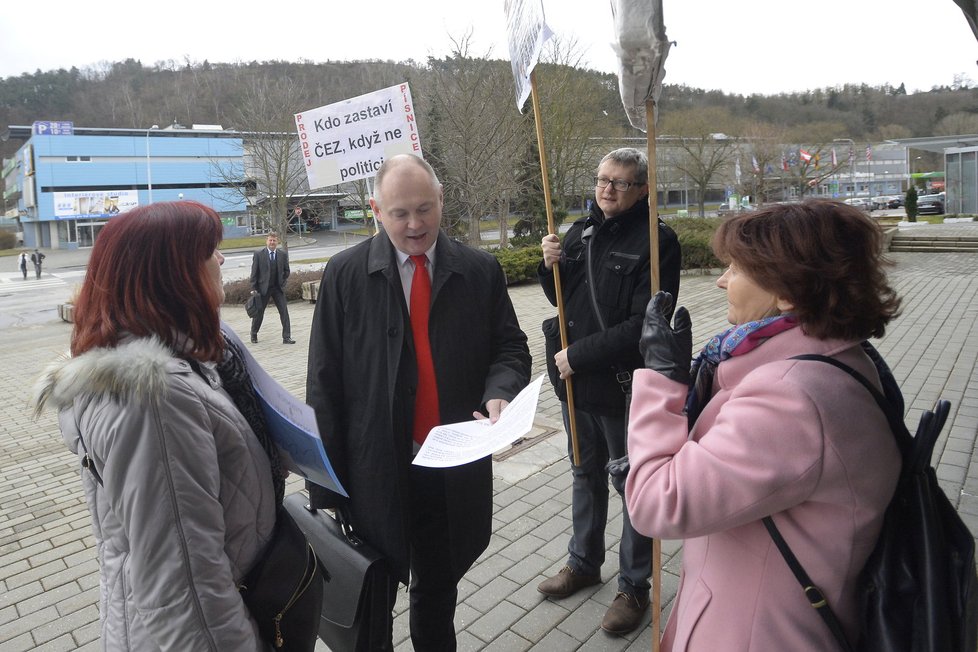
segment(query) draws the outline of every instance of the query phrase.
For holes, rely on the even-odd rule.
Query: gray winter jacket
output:
[[[96,349],[49,366],[35,388],[36,409],[49,405],[57,408],[63,437],[69,448],[83,458],[86,448],[105,484],[99,487],[92,474],[82,469],[82,481],[92,517],[101,572],[100,593],[101,640],[104,650],[227,650],[266,650],[236,588],[270,538],[275,520],[275,500],[268,458],[246,422],[222,387],[213,366],[204,364],[200,375],[156,339],[129,338],[115,348]]]

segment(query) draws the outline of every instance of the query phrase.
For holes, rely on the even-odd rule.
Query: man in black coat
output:
[[[415,651],[456,650],[454,618],[459,580],[488,545],[491,532],[492,496],[491,457],[439,470],[410,464],[431,424],[458,422],[487,415],[492,421],[529,380],[530,358],[526,340],[508,295],[502,268],[491,254],[453,242],[440,231],[443,200],[442,187],[430,166],[418,157],[403,155],[387,159],[378,172],[371,206],[384,230],[367,241],[332,257],[324,272],[311,330],[306,400],[314,409],[327,453],[350,497],[349,506],[360,536],[383,553],[393,569],[392,589],[398,580],[410,584],[410,631]],[[418,426],[425,414],[422,391],[425,368],[433,371],[437,406],[431,422]],[[334,505],[338,497],[310,484],[310,499],[314,506]],[[413,322],[427,309],[427,342],[417,339]],[[415,285],[431,289],[426,306],[414,299]],[[390,618],[383,626],[383,649],[392,649]],[[393,608],[395,591],[390,591],[386,614]]]
[[[283,343],[294,345],[295,341],[291,338],[291,329],[287,303],[284,291],[286,281],[290,274],[288,254],[286,250],[278,251],[278,233],[270,232],[266,239],[266,248],[260,249],[254,252],[250,278],[252,293],[259,296],[259,310],[252,320],[251,331],[251,343],[257,343],[257,336],[263,321],[264,313],[270,298],[275,304],[281,319]]]
[[[33,263],[36,275],[36,279],[41,279],[43,261],[47,256],[36,248],[30,257],[32,263]]]
[[[568,561],[559,574],[542,582],[537,589],[550,597],[563,598],[601,581],[600,571],[605,557],[605,531],[609,496],[607,462],[626,455],[627,400],[631,371],[644,366],[638,346],[645,310],[651,296],[648,161],[643,151],[623,147],[603,157],[595,179],[595,201],[589,216],[574,223],[561,243],[556,235],[548,235],[542,240],[543,260],[538,271],[543,290],[553,305],[557,305],[553,266],[559,263],[568,341],[568,348],[561,348],[556,317],[544,322],[549,375],[561,400],[566,430],[571,432],[564,380],[571,377],[581,466],[573,466],[572,508],[573,532],[568,547]],[[651,540],[636,533],[625,510],[619,550],[618,594],[600,624],[606,632],[621,635],[636,629],[648,609],[651,567]],[[658,224],[660,288],[678,298],[681,257],[677,235],[660,220]]]

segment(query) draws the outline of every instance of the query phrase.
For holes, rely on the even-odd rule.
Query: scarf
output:
[[[223,360],[216,367],[224,388],[246,420],[268,456],[277,506],[283,504],[286,473],[282,466],[277,447],[271,439],[264,414],[261,409],[251,378],[245,366],[242,352],[225,336],[225,352]]]
[[[694,360],[691,367],[692,382],[687,397],[685,409],[690,430],[712,395],[713,382],[718,364],[731,357],[745,354],[755,349],[772,337],[797,326],[798,322],[794,315],[786,314],[761,319],[732,327],[712,337],[700,353]]]

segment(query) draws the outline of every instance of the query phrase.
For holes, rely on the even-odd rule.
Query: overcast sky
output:
[[[6,14],[0,25],[0,77],[60,68],[97,66],[101,62],[134,58],[149,66],[159,61],[217,62],[380,59],[424,61],[429,55],[442,56],[450,51],[451,39],[472,31],[473,52],[508,59],[502,0],[328,0],[324,2],[254,4],[245,2],[171,0],[155,3],[109,0],[47,0]],[[978,43],[959,8],[950,0],[823,0],[819,2],[791,0],[662,0],[668,39],[678,42],[667,59],[665,83],[742,93],[772,94],[852,83],[905,85],[910,92],[953,83],[956,74],[965,76],[978,86]],[[547,22],[560,37],[579,41],[590,66],[599,70],[616,73],[616,60],[611,48],[611,15],[607,0],[543,0]]]

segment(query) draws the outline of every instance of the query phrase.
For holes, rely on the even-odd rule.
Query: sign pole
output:
[[[557,234],[554,220],[549,181],[548,167],[544,142],[541,112],[534,71],[530,75],[531,96],[541,169],[542,180],[549,234]],[[573,462],[575,467],[580,466],[580,458],[573,393],[572,377],[567,377],[565,381],[569,425],[572,448]],[[567,349],[568,343],[559,263],[554,263],[553,271],[558,312],[558,320],[561,344],[562,348]]]
[[[651,283],[651,293],[653,297],[660,290],[659,250],[659,237],[657,207],[657,180],[655,118],[655,104],[653,99],[646,99],[647,146],[648,150],[650,199],[649,206],[650,261]],[[652,652],[659,652],[660,647],[661,615],[661,540],[657,538],[652,540]]]

